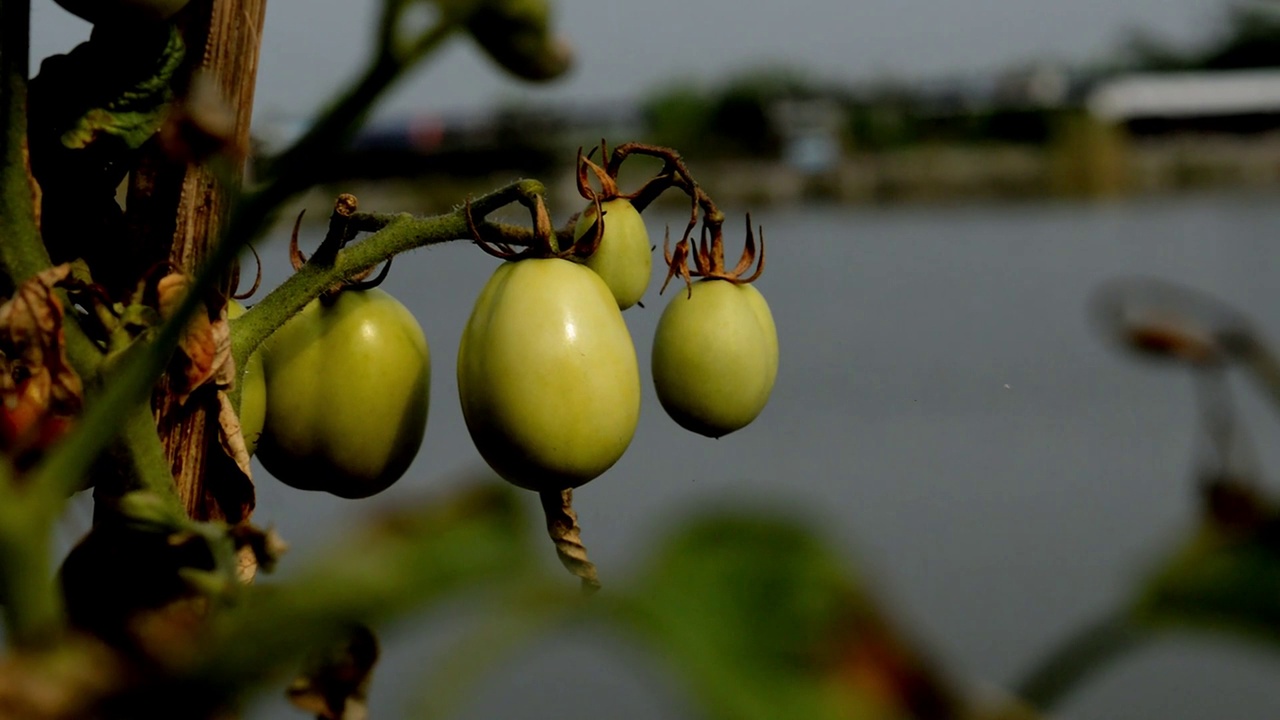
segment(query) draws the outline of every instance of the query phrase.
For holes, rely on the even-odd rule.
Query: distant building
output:
[[[770,119],[782,143],[782,158],[789,165],[804,175],[819,175],[831,172],[837,168],[843,156],[843,132],[847,123],[846,113],[836,101],[824,98],[808,99],[788,99],[775,102],[769,109]]]
[[[1098,84],[1087,97],[1086,106],[1091,115],[1101,120],[1125,126],[1133,135],[1149,135],[1176,132],[1200,132],[1237,134],[1280,131],[1280,69],[1253,69],[1249,70],[1135,74],[1116,77]]]

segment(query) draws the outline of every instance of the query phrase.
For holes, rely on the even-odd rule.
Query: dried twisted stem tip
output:
[[[583,594],[591,594],[599,590],[601,586],[596,567],[588,558],[586,549],[581,540],[581,531],[576,514],[572,507],[572,489],[542,492],[539,495],[545,513],[548,533],[555,544],[558,557],[567,570],[581,579]]]

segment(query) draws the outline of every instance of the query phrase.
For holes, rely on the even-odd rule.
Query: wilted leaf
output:
[[[218,444],[227,462],[212,464],[206,480],[209,491],[217,497],[220,505],[230,519],[246,519],[252,511],[255,503],[255,490],[251,472],[250,458],[236,412],[226,391],[220,388],[216,393],[217,411]],[[234,362],[228,354],[226,364],[230,365]]]
[[[181,356],[181,374],[171,378],[171,387],[180,403],[184,403],[193,391],[210,381],[222,381],[229,385],[234,380],[234,363],[230,350],[230,328],[225,316],[212,321],[207,312],[197,312],[183,332],[179,345]],[[162,278],[157,284],[158,306],[161,318],[167,321],[174,315],[190,287],[191,281],[185,274],[173,273]]]
[[[28,454],[48,446],[68,429],[72,418],[81,409],[83,390],[80,379],[66,357],[63,327],[64,312],[54,288],[69,276],[70,265],[59,265],[33,277],[18,288],[14,297],[0,306],[0,449],[18,458],[20,463],[30,460]]]
[[[641,607],[637,628],[665,658],[673,660],[714,717],[766,719],[876,717],[954,717],[954,699],[921,657],[892,628],[837,557],[800,526],[758,517],[718,516],[698,519],[671,538],[633,592]]]
[[[378,639],[368,627],[360,625],[353,628],[347,638],[313,659],[301,675],[288,687],[288,697],[295,706],[324,720],[368,720],[367,696],[373,669],[379,655]]]

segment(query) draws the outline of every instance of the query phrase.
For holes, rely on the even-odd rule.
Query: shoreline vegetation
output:
[[[722,158],[691,161],[701,179],[715,186],[726,203],[737,206],[765,207],[816,202],[857,206],[974,202],[1019,202],[1050,199],[1109,200],[1211,190],[1265,191],[1280,188],[1280,131],[1263,135],[1178,135],[1134,140],[1104,126],[1084,124],[1058,142],[1045,146],[991,143],[982,145],[930,144],[877,152],[849,152],[833,169],[818,173],[804,172],[781,160],[758,158]],[[315,191],[297,200],[293,213],[281,216],[290,222],[300,208],[324,208],[341,192],[356,193],[365,207],[398,207],[414,213],[438,213],[450,210],[447,199],[459,196],[459,179],[426,174],[412,178],[368,179]],[[568,166],[545,175],[557,179],[548,188],[554,208],[572,208],[581,203]],[[473,192],[520,176],[520,171],[495,171],[462,183],[474,184]],[[324,221],[324,213],[308,213],[310,220]]]
[[[1200,191],[1267,191],[1280,187],[1280,15],[1247,2],[1227,2],[1202,42],[1184,46],[1135,30],[1111,58],[1078,65],[1034,62],[982,76],[913,81],[898,79],[853,86],[820,80],[800,70],[772,67],[746,71],[713,85],[676,79],[633,104],[543,107],[517,102],[483,115],[441,116],[427,114],[376,123],[357,136],[343,162],[343,176],[366,179],[316,190],[297,204],[316,209],[310,220],[322,220],[337,193],[354,192],[366,207],[395,207],[418,213],[448,212],[456,198],[525,176],[549,179],[549,199],[561,213],[583,203],[574,186],[573,158],[579,145],[636,141],[681,148],[691,169],[729,205],[757,207],[815,202],[868,206],[908,203],[1011,202],[1049,199],[1106,200]]]

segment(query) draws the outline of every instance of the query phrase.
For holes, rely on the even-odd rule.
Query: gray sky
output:
[[[1219,4],[1202,0],[794,0],[733,3],[725,0],[558,0],[558,24],[576,46],[579,62],[569,78],[544,86],[526,86],[501,76],[465,37],[456,37],[436,57],[416,70],[378,110],[381,115],[418,110],[463,111],[514,100],[596,100],[630,97],[675,78],[713,80],[744,67],[776,63],[811,69],[822,77],[853,80],[877,77],[922,77],[985,71],[1030,58],[1078,60],[1111,50],[1126,28],[1139,26],[1176,39],[1200,38],[1217,20]],[[256,108],[259,115],[301,116],[317,106],[344,80],[356,72],[368,48],[377,3],[370,0],[269,0]],[[33,60],[67,49],[87,36],[89,27],[48,0],[33,0]]]

